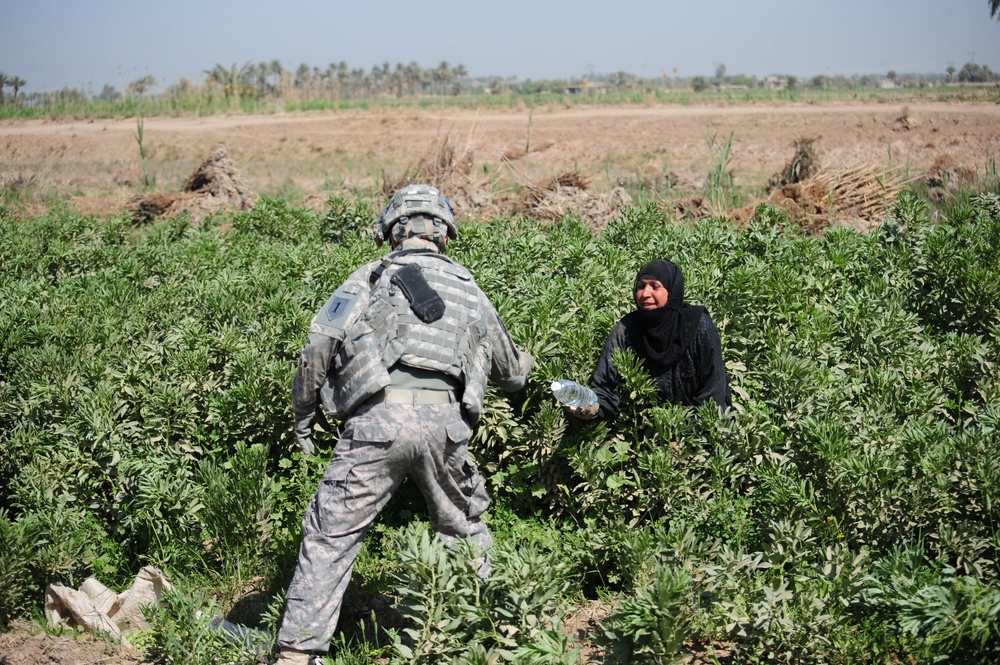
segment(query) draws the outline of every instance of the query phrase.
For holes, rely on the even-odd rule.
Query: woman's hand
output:
[[[599,403],[596,403],[578,408],[576,408],[565,406],[565,409],[573,416],[582,420],[588,420],[592,419],[597,415],[599,408]]]

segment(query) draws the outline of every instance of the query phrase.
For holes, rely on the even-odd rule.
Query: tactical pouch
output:
[[[423,276],[418,266],[414,264],[407,264],[394,273],[391,278],[391,283],[399,288],[409,303],[411,309],[418,318],[425,323],[430,323],[439,319],[444,315],[445,303],[438,293],[432,288]]]

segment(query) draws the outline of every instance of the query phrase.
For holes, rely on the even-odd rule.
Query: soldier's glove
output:
[[[524,368],[524,372],[526,376],[530,373],[534,366],[534,361],[533,357],[530,353],[526,351],[520,350],[519,355],[521,358],[522,367]]]
[[[294,430],[297,442],[304,454],[309,455],[314,455],[318,452],[312,439],[313,414],[296,415]]]
[[[317,454],[317,450],[311,437],[297,437],[297,442],[304,454],[312,456]]]

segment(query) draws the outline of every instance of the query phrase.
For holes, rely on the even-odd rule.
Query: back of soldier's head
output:
[[[376,242],[380,244],[389,238],[394,248],[407,249],[432,247],[443,252],[448,239],[457,238],[457,227],[451,205],[439,190],[429,185],[419,184],[411,184],[402,188],[395,193],[374,226],[373,232]]]

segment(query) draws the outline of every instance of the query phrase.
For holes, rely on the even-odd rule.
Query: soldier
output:
[[[480,555],[474,562],[481,577],[489,576],[489,560],[485,553],[493,541],[481,517],[490,502],[482,478],[468,454],[468,441],[481,413],[488,378],[509,393],[523,388],[533,363],[530,354],[518,350],[490,302],[467,269],[443,254],[448,241],[458,235],[451,205],[437,189],[426,185],[409,185],[396,192],[373,228],[378,245],[388,239],[394,251],[354,272],[313,319],[292,386],[296,438],[304,453],[316,454],[311,432],[320,404],[328,416],[344,420],[339,442],[303,520],[303,537],[279,635],[279,665],[308,663],[313,653],[326,651],[335,629],[352,567],[368,528],[408,474],[425,497],[433,526],[439,538],[452,548],[461,540],[469,541]]]

